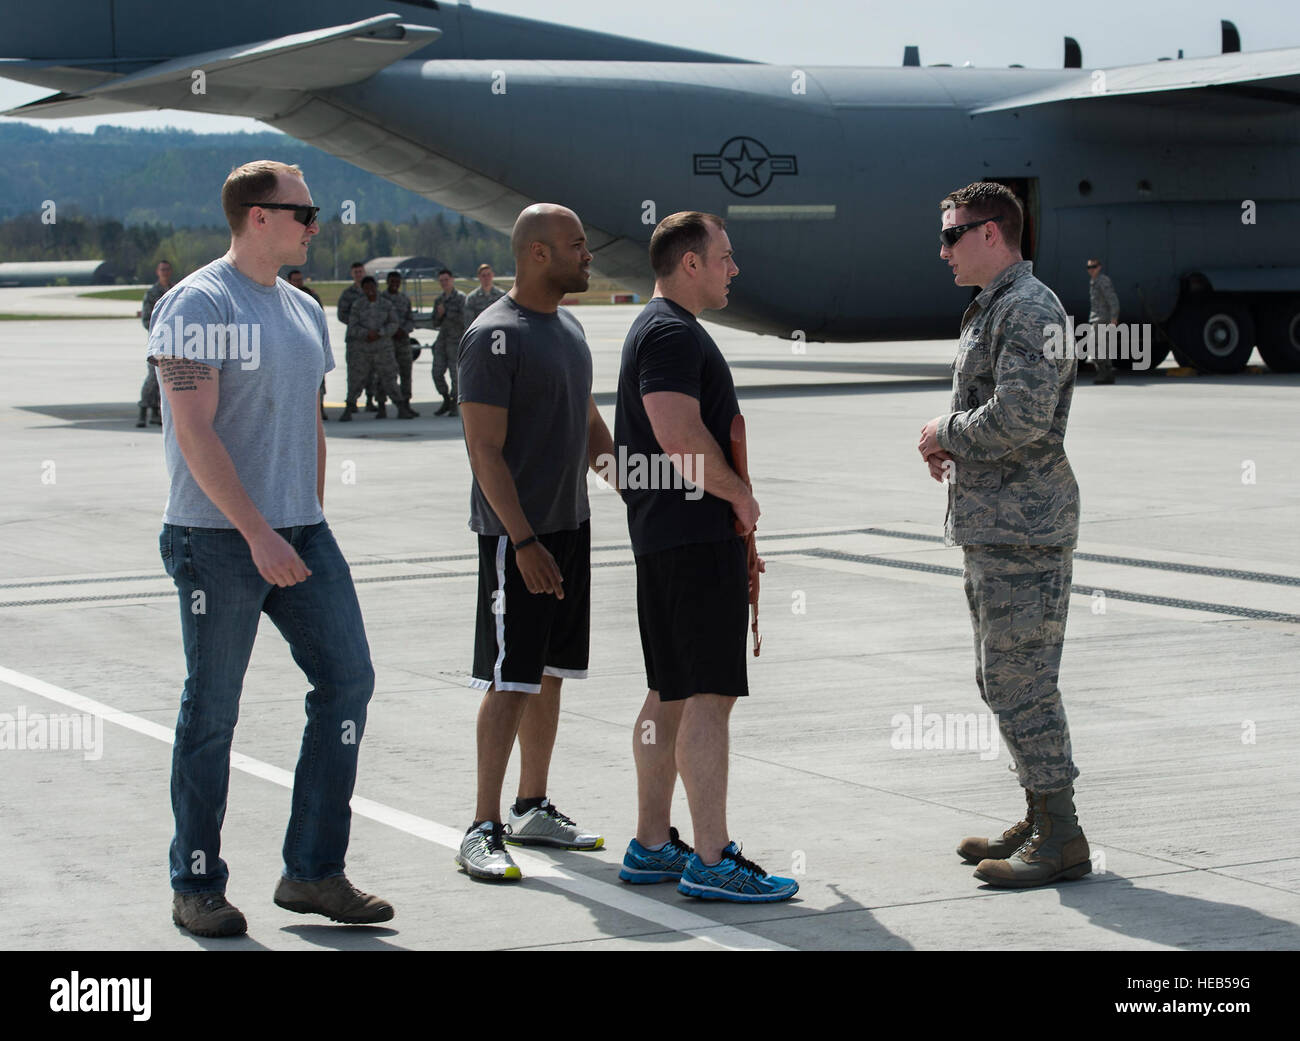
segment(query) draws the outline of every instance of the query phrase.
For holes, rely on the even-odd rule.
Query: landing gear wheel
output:
[[[1254,313],[1258,331],[1257,338],[1261,356],[1273,372],[1300,372],[1300,297],[1284,298],[1257,303]]]
[[[1254,322],[1250,310],[1244,303],[1222,295],[1192,296],[1182,303],[1170,323],[1170,334],[1176,345],[1175,352],[1179,360],[1207,373],[1233,373],[1243,370],[1255,346]]]

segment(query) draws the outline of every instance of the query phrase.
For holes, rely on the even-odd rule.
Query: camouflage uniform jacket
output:
[[[495,285],[489,293],[485,293],[481,286],[466,297],[465,310],[465,324],[468,329],[482,312],[506,294]]]
[[[1045,327],[1054,323],[1064,329],[1065,311],[1054,293],[1032,275],[1032,262],[1021,261],[1006,268],[981,291],[965,312],[954,370],[952,413],[939,422],[937,442],[955,458],[955,470],[950,481],[945,540],[948,545],[1013,545],[1074,546],[1078,540],[1079,492],[1063,443],[1077,370],[1074,358],[1051,359],[1044,351]]]
[[[359,299],[365,299],[365,294],[355,282],[345,288],[341,293],[337,302],[337,319],[345,325],[349,324],[351,306]]]
[[[1107,275],[1099,273],[1096,278],[1090,281],[1090,309],[1089,322],[1107,324],[1117,322],[1119,315],[1119,302],[1111,281]]]
[[[398,317],[395,309],[385,298],[385,294],[380,294],[373,303],[363,294],[360,299],[351,305],[348,322],[347,339],[353,341],[382,343],[387,342],[391,347],[391,337],[398,327]],[[367,341],[367,334],[371,331],[379,332],[378,341]]]
[[[409,335],[415,329],[412,305],[408,296],[400,290],[396,292],[386,291],[380,294],[382,298],[386,299],[394,309],[398,324],[398,330],[405,332]]]
[[[434,346],[440,346],[449,343],[454,347],[459,345],[467,325],[465,311],[466,295],[454,288],[450,294],[443,293],[435,300],[433,326],[440,333]],[[442,319],[437,318],[437,308],[440,303],[445,309]]]
[[[142,302],[141,319],[145,329],[149,329],[152,312],[160,299],[172,287],[164,288],[160,282],[155,282],[146,293]]]

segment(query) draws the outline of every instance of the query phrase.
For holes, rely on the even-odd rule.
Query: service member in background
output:
[[[555,807],[548,795],[549,770],[558,724],[562,680],[587,677],[590,615],[590,513],[586,481],[588,467],[614,447],[592,397],[592,362],[581,324],[557,304],[568,294],[586,289],[591,259],[581,221],[571,210],[552,204],[536,204],[522,211],[511,232],[517,275],[512,291],[489,308],[465,336],[460,359],[464,434],[473,475],[470,526],[479,542],[479,586],[472,686],[485,691],[477,722],[477,799],[475,815],[455,859],[471,876],[499,880],[522,877],[503,842],[588,850],[602,847],[604,837],[580,827]],[[516,799],[504,824],[499,810],[505,773],[516,736],[520,747],[520,776]]]
[[[466,296],[465,311],[465,324],[467,329],[487,307],[505,295],[504,291],[494,286],[494,271],[488,263],[481,263],[476,271],[480,286]]]
[[[246,932],[246,919],[225,897],[229,871],[219,852],[229,784],[231,747],[244,677],[262,614],[272,619],[311,686],[275,903],[289,911],[320,914],[344,923],[378,923],[394,917],[390,903],[355,890],[343,873],[350,832],[350,803],[374,676],[364,625],[347,563],[323,517],[326,442],[317,407],[317,386],[333,364],[325,315],[310,299],[276,276],[280,266],[304,262],[319,213],[298,167],[265,160],[235,168],[222,186],[222,206],[232,233],[230,252],[186,278],[160,302],[148,348],[166,395],[165,452],[171,483],[159,548],[165,569],[177,587],[187,672],[173,746],[171,793],[176,829],[169,852],[174,922],[198,936],[232,936]],[[163,329],[255,329],[261,346],[255,358],[189,358]]]
[[[352,304],[365,297],[361,284],[366,275],[365,265],[361,262],[354,262],[350,267],[350,272],[353,282],[341,292],[337,303],[336,314],[339,321],[346,327],[348,326]],[[372,382],[365,387],[365,411],[374,412],[378,409],[373,400],[375,389]],[[350,349],[350,344],[345,339],[345,352]]]
[[[359,394],[367,387],[373,385],[387,392],[397,405],[399,420],[416,418],[398,384],[398,371],[393,345],[393,336],[398,326],[397,316],[391,303],[378,293],[376,279],[367,275],[361,281],[362,298],[352,303],[349,310],[347,367],[348,389],[345,410],[339,418],[340,422],[351,421]],[[374,415],[377,420],[387,418],[386,406],[380,402]]]
[[[305,285],[301,270],[295,269],[289,272],[286,278],[290,284],[304,293],[314,300],[318,306],[321,306],[321,299],[311,288]],[[320,416],[323,421],[328,421],[329,417],[324,408],[324,397],[326,390],[324,379],[323,378],[319,389],[320,405]]]
[[[1077,775],[1058,679],[1071,585],[1072,557],[1079,524],[1079,493],[1063,444],[1076,375],[1075,358],[1051,358],[1043,346],[1049,325],[1063,331],[1067,316],[1054,293],[1034,277],[1019,249],[1024,211],[1012,191],[997,183],[977,182],[946,196],[941,203],[940,257],[950,265],[957,285],[982,287],[963,315],[954,373],[952,411],[924,425],[918,447],[935,480],[949,479],[945,542],[963,546],[965,588],[974,631],[977,681],[983,699],[996,715],[1026,797],[1027,815],[997,839],[965,838],[956,852],[976,865],[975,877],[996,887],[1023,888],[1080,877],[1090,871],[1090,851],[1075,813],[1073,783]]]
[[[443,398],[443,404],[434,415],[457,416],[458,386],[458,351],[466,328],[465,295],[456,289],[452,272],[444,267],[437,276],[442,292],[434,304],[433,327],[439,331],[432,353],[432,370],[435,387]],[[450,371],[450,388],[446,383],[444,375]]]
[[[144,428],[149,421],[159,426],[162,422],[160,390],[155,365],[147,364],[147,374],[142,384],[138,418],[136,428]],[[152,315],[159,299],[172,288],[173,268],[167,260],[161,260],[156,267],[157,281],[147,290],[142,302],[141,320],[148,333]]]
[[[410,335],[415,326],[412,304],[408,296],[401,290],[402,276],[397,270],[387,273],[385,298],[391,305],[397,318],[398,326],[392,337],[394,353],[400,387],[409,407],[413,392],[412,372],[413,356]],[[384,408],[387,396],[380,388],[376,396],[379,410]]]
[[[1093,384],[1115,384],[1114,362],[1106,353],[1113,343],[1109,334],[1112,330],[1102,333],[1103,329],[1114,326],[1119,317],[1119,302],[1111,280],[1103,273],[1100,261],[1093,257],[1086,262],[1090,281],[1090,308],[1089,321],[1092,326],[1093,340],[1092,359],[1096,369]]]
[[[726,815],[729,748],[729,716],[738,698],[747,696],[749,577],[746,545],[735,529],[753,530],[760,511],[748,484],[732,469],[730,427],[739,410],[733,379],[723,355],[697,318],[704,310],[725,308],[730,280],[739,273],[722,218],[698,212],[680,212],[662,219],[652,236],[648,252],[656,280],[654,295],[630,328],[623,349],[618,387],[615,438],[620,456],[646,462],[654,474],[665,460],[692,460],[691,469],[679,468],[693,487],[623,489],[636,567],[638,615],[648,691],[632,736],[638,783],[638,826],[624,857],[620,878],[630,883],[676,882],[680,892],[694,897],[744,902],[789,900],[799,889],[795,880],[771,875],[744,856],[729,834]],[[671,799],[680,772],[694,827],[695,849],[683,842],[670,824]]]

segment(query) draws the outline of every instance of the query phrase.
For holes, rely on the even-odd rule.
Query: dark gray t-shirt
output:
[[[325,316],[320,304],[282,279],[267,287],[245,276],[223,257],[183,279],[158,304],[152,316],[148,358],[187,357],[219,369],[219,401],[212,427],[231,457],[241,485],[272,528],[320,523],[324,518],[317,495],[317,459],[318,389],[324,374],[334,367]],[[165,393],[163,407],[165,453],[171,484],[163,522],[182,526],[230,528],[234,526],[198,486],[179,448]]]
[[[581,324],[566,310],[546,314],[523,308],[507,295],[487,308],[460,341],[458,400],[508,408],[508,431],[502,452],[515,484],[521,506],[535,534],[577,529],[590,515],[586,478],[588,466],[588,408],[592,385],[592,361]],[[472,486],[470,528],[479,534],[500,536],[507,533],[475,479]]]

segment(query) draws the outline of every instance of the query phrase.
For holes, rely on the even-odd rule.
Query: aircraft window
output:
[[[436,11],[439,10],[439,4],[434,0],[397,0],[397,2],[410,6],[416,6]]]

